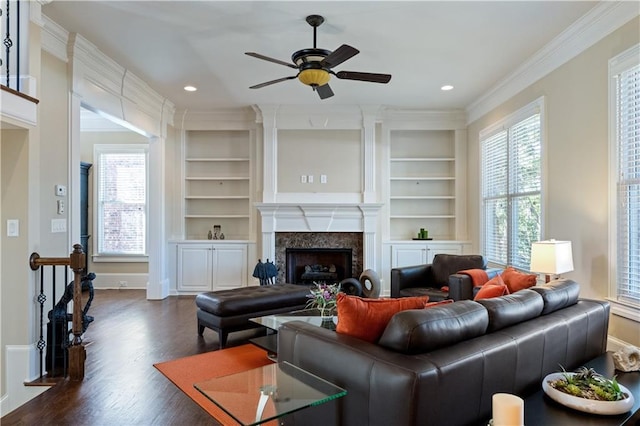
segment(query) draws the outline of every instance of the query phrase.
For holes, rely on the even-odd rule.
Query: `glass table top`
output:
[[[277,330],[283,324],[290,321],[301,321],[326,328],[334,330],[337,323],[338,317],[334,316],[329,318],[321,317],[318,310],[314,309],[307,309],[286,313],[269,315],[250,319],[251,321],[273,330]]]
[[[194,387],[233,418],[241,425],[257,425],[283,416],[305,408],[321,404],[346,395],[346,390],[332,384],[287,362],[281,362],[238,373],[212,379],[194,384]]]

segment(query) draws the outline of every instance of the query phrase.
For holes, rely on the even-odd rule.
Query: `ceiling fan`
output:
[[[318,94],[321,99],[325,99],[335,95],[328,83],[332,74],[340,79],[366,81],[364,82],[388,83],[392,75],[349,71],[342,71],[334,72],[332,68],[344,62],[359,53],[357,49],[345,44],[332,51],[316,48],[317,28],[325,21],[321,15],[311,15],[306,17],[306,22],[313,27],[313,47],[296,51],[291,55],[292,63],[283,61],[252,52],[246,52],[244,54],[260,59],[283,65],[298,70],[298,74],[261,83],[250,87],[250,89],[257,89],[287,80],[298,78],[303,84],[311,86]]]

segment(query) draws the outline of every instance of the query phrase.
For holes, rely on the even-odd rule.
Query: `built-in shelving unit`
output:
[[[184,202],[185,238],[189,240],[207,239],[208,233],[215,225],[219,225],[226,239],[245,240],[249,238],[249,225],[251,210],[251,181],[250,132],[246,130],[192,130],[186,132],[184,151],[185,156],[184,163]]]
[[[447,240],[455,239],[456,201],[456,163],[455,132],[447,130],[390,130],[390,167],[389,171],[390,235],[392,240],[408,240],[416,236],[420,228],[428,229],[430,237]]]

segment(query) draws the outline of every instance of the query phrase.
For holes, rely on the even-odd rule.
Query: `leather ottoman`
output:
[[[196,296],[198,334],[202,336],[206,327],[218,332],[221,350],[226,344],[228,333],[258,327],[258,324],[253,323],[248,319],[257,317],[303,309],[309,300],[308,295],[310,295],[309,286],[292,284],[277,284],[273,285],[255,286],[201,293]]]

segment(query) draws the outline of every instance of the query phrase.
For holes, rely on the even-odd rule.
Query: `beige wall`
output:
[[[303,193],[307,192],[330,193],[347,193],[362,192],[362,142],[360,130],[278,130],[278,193]],[[301,183],[300,175],[314,175],[314,183]],[[327,184],[320,184],[320,175],[327,175]]]
[[[468,126],[468,182],[470,194],[478,194],[480,180],[478,135],[481,130],[541,96],[545,96],[546,140],[543,154],[546,167],[543,173],[545,180],[543,238],[553,238],[573,241],[574,271],[564,275],[581,283],[581,297],[605,299],[608,293],[608,267],[616,259],[609,259],[608,206],[609,195],[608,140],[608,59],[640,42],[640,18],[635,18],[627,24],[556,70],[524,90],[481,118]],[[639,324],[613,315],[609,334],[630,343],[640,345]],[[470,198],[468,211],[470,235],[477,245],[480,241],[479,216],[479,197]]]
[[[124,130],[121,132],[117,131],[99,132],[81,132],[81,161],[93,164],[96,164],[93,155],[94,145],[99,144],[148,144],[149,140],[145,137],[132,131]],[[148,273],[148,263],[143,263],[93,262],[92,256],[94,239],[90,237],[89,242],[89,260],[88,267],[89,271],[99,274],[131,274]],[[89,215],[88,220],[89,234],[93,236],[93,224],[94,196],[93,181],[95,170],[92,166],[90,170],[89,185]]]
[[[27,283],[28,265],[28,259],[24,255],[28,249],[27,241],[28,173],[28,132],[23,130],[4,130],[0,130],[0,183],[1,209],[0,220],[2,230],[0,239],[1,249],[0,271],[1,289],[0,304],[1,310],[0,314],[2,343],[0,360],[3,360],[7,345],[29,345],[30,325],[28,318],[28,311],[24,309],[31,302],[28,298],[29,291]],[[11,238],[6,236],[6,219],[19,219],[20,236]],[[6,377],[5,364],[3,361],[1,367],[2,377]],[[2,380],[2,396],[6,391],[6,382]],[[22,265],[25,267],[17,269],[14,265]]]

